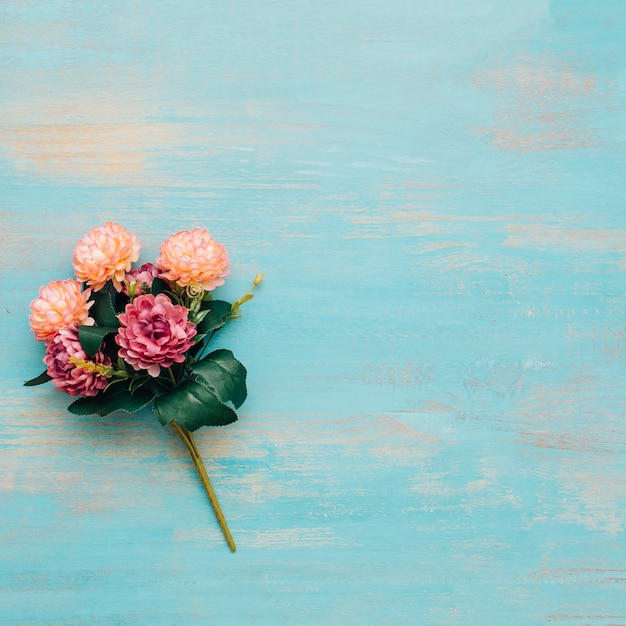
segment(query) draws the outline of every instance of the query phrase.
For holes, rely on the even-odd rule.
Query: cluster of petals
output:
[[[226,249],[211,237],[206,229],[196,228],[191,231],[181,231],[169,237],[162,245],[160,249],[160,255],[156,261],[157,265],[162,271],[160,276],[182,287],[186,287],[191,284],[200,284],[205,291],[210,291],[224,284],[224,277],[228,275],[228,255]]]
[[[81,291],[81,285],[76,279],[65,279],[51,282],[47,285],[40,288],[39,297],[32,301],[30,306],[31,314],[29,318],[31,328],[37,340],[49,342],[62,328],[74,325],[94,325],[94,320],[89,315],[89,310],[94,302],[88,300],[91,294],[91,289]]]
[[[46,346],[46,355],[43,360],[47,367],[47,373],[51,378],[54,385],[71,396],[81,395],[87,397],[96,395],[108,385],[108,378],[97,373],[88,371],[70,361],[71,357],[83,361],[89,361],[108,366],[112,361],[100,351],[90,359],[81,347],[78,334],[78,327],[74,326],[62,328]]]
[[[131,268],[131,264],[139,259],[140,245],[136,236],[117,223],[108,222],[102,226],[96,226],[81,239],[74,250],[73,264],[78,280],[86,283],[96,291],[100,290],[110,279],[116,290],[120,291],[126,274]]]
[[[125,295],[134,297],[145,294],[150,293],[152,286],[153,279],[159,276],[159,270],[153,263],[145,263],[139,268],[134,268],[125,274],[125,278],[122,287],[122,291]]]
[[[164,294],[147,294],[136,297],[133,302],[126,305],[125,312],[119,315],[120,328],[114,339],[120,348],[119,355],[129,364],[137,370],[146,370],[151,377],[159,376],[161,367],[166,368],[175,363],[182,363],[185,359],[185,354],[194,343],[193,338],[197,333],[196,326],[188,320],[188,308],[175,304]]]

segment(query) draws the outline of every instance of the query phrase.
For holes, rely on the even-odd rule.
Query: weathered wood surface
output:
[[[626,4],[621,1],[558,0],[437,2],[45,2],[8,0],[0,6],[1,346],[0,501],[0,623],[13,624],[626,624],[625,169]],[[183,446],[147,412],[135,417],[77,418],[64,411],[69,399],[49,386],[27,390],[20,384],[41,371],[41,349],[28,330],[28,306],[42,284],[71,275],[71,250],[83,233],[106,220],[118,221],[141,237],[143,261],[152,259],[166,235],[203,225],[228,247],[234,267],[223,296],[241,295],[257,270],[268,278],[243,318],[220,338],[249,368],[250,395],[235,425],[198,434],[199,445],[240,550],[229,553]]]

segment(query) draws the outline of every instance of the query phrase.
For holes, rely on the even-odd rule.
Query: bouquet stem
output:
[[[219,523],[229,547],[232,552],[236,552],[236,546],[210,481],[203,462],[195,443],[192,433],[175,421],[171,421],[170,423],[185,445],[189,453],[207,493],[214,510]]]

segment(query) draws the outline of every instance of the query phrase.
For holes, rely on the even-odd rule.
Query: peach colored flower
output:
[[[195,283],[201,285],[206,291],[210,291],[224,284],[224,277],[228,275],[228,255],[224,247],[213,239],[205,229],[196,228],[192,231],[181,231],[171,236],[161,245],[159,258],[155,262],[162,271],[161,277],[173,282],[182,287]]]
[[[85,282],[96,291],[101,290],[108,280],[112,280],[115,289],[119,292],[126,274],[131,268],[131,264],[139,259],[140,244],[134,234],[130,233],[123,227],[116,223],[108,222],[104,225],[95,227],[79,241],[74,251],[73,264],[78,280]]]
[[[61,328],[72,326],[73,324],[92,326],[95,322],[89,315],[89,310],[94,301],[88,301],[91,294],[91,288],[81,292],[81,284],[75,279],[52,281],[46,286],[40,288],[39,297],[31,302],[30,308],[31,312],[29,319],[31,329],[37,340],[49,342]]]

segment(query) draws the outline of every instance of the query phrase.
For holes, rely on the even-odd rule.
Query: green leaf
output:
[[[136,375],[131,378],[128,386],[130,393],[135,393],[137,389],[141,388],[144,385],[154,380],[155,379],[148,375]]]
[[[152,282],[151,291],[152,295],[158,295],[158,294],[170,291],[171,289],[170,285],[163,279],[158,277],[154,277]]]
[[[92,357],[99,351],[105,336],[108,334],[117,332],[117,327],[81,326],[79,328],[79,338],[81,346],[88,356]]]
[[[200,382],[214,390],[217,397],[223,402],[232,402],[235,408],[239,408],[247,398],[246,377],[247,373],[245,367],[235,358],[230,350],[220,349],[211,353],[201,360],[192,365],[192,371]]]
[[[121,410],[132,413],[144,407],[153,400],[154,394],[142,388],[131,394],[126,385],[117,384],[108,388],[103,392],[94,397],[82,397],[70,404],[67,410],[76,415],[95,415],[105,416],[115,411]]]
[[[113,306],[111,294],[108,291],[102,290],[92,294],[91,298],[94,302],[94,304],[90,310],[90,314],[96,322],[96,325],[102,327],[110,327],[115,328],[119,327],[119,322]]]
[[[25,382],[24,381],[24,386],[35,386],[43,384],[51,380],[51,377],[47,374],[47,370],[36,377]]]
[[[190,314],[190,318],[196,325],[201,323],[211,312],[211,311],[207,309],[208,310],[201,310],[193,314],[193,318]]]
[[[202,426],[221,426],[237,421],[237,416],[234,410],[222,403],[216,396],[212,390],[193,380],[186,380],[179,387],[156,398],[154,402],[154,410],[160,422],[165,425],[174,420],[192,432]]]
[[[205,334],[222,327],[225,323],[227,317],[231,310],[231,304],[228,302],[220,300],[211,300],[203,302],[202,309],[207,309],[208,313],[201,322],[197,326],[198,333]]]

